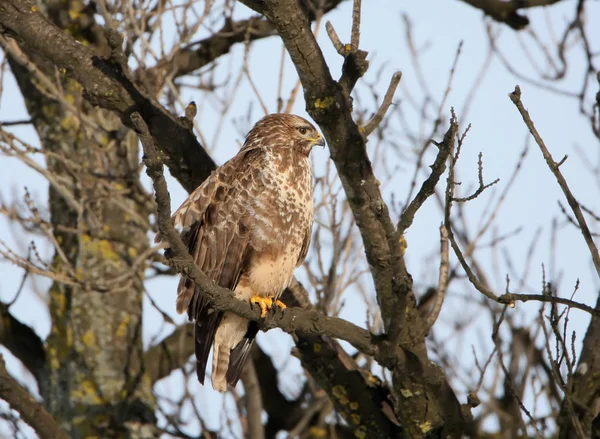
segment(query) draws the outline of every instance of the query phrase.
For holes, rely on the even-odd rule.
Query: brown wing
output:
[[[311,226],[306,229],[304,237],[297,262],[296,267],[299,267],[304,261],[307,255],[311,240],[312,230],[312,221],[310,221]]]
[[[251,181],[253,166],[252,162],[259,150],[253,150],[240,153],[213,173],[200,187],[196,189],[175,213],[173,219],[174,226],[182,229],[181,237],[198,267],[212,280],[222,287],[234,290],[248,261],[248,244],[249,236],[245,225],[248,219],[248,191],[246,186],[240,183]],[[209,352],[214,340],[215,333],[221,320],[223,313],[210,308],[208,301],[188,278],[182,277],[178,286],[177,311],[181,313],[187,309],[190,320],[195,320],[195,349],[198,379],[203,385]]]

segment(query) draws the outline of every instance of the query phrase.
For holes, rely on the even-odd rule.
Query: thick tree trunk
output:
[[[157,437],[151,381],[143,374],[142,309],[144,265],[133,262],[148,249],[147,222],[151,204],[139,184],[137,139],[113,113],[90,106],[82,97],[81,87],[32,52],[29,57],[42,72],[63,90],[58,100],[40,91],[39,78],[12,56],[9,62],[23,95],[43,149],[47,154],[47,167],[56,183],[49,186],[49,215],[55,237],[60,247],[55,253],[51,267],[54,272],[68,272],[82,286],[70,286],[57,280],[50,289],[49,305],[52,327],[46,345],[46,369],[39,387],[47,408],[72,437]],[[48,12],[59,24],[62,16],[80,4],[73,2]],[[95,42],[86,38],[90,33],[70,22],[70,30],[88,45]]]

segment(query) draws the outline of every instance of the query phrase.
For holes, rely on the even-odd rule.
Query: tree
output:
[[[480,153],[475,189],[462,188],[458,173],[473,171],[468,163],[460,168],[470,137],[464,119],[478,89],[475,81],[462,112],[451,110],[448,101],[462,53],[459,44],[441,100],[433,98],[420,64],[425,51],[416,43],[412,21],[405,15],[402,23],[422,102],[413,89],[404,88],[400,99],[395,96],[402,75],[393,73],[385,95],[381,95],[382,72],[369,77],[368,54],[361,44],[361,0],[353,0],[349,43],[327,22],[327,40],[314,38],[326,15],[348,5],[339,1],[247,0],[236,2],[150,1],[141,2],[0,0],[0,43],[3,49],[5,78],[14,77],[30,117],[0,125],[0,150],[38,172],[49,184],[47,203],[26,190],[12,203],[4,202],[2,212],[18,229],[19,241],[32,234],[36,237],[26,250],[4,243],[0,255],[24,275],[16,299],[2,302],[1,344],[27,369],[37,384],[28,392],[5,367],[0,367],[0,397],[12,407],[3,417],[19,435],[25,421],[42,437],[228,437],[269,438],[284,430],[292,437],[590,437],[598,434],[600,303],[581,301],[562,284],[558,271],[544,267],[541,289],[530,286],[535,274],[512,267],[519,257],[509,251],[515,239],[532,241],[527,265],[555,257],[555,246],[549,256],[535,257],[539,234],[528,236],[497,223],[498,212],[516,184],[529,146],[514,161],[508,182],[489,179]],[[332,160],[317,164],[317,224],[309,261],[283,297],[289,308],[260,320],[259,311],[209,282],[191,261],[170,224],[170,195],[178,183],[188,192],[196,188],[215,166],[210,147],[223,132],[243,82],[263,112],[300,110],[298,92],[302,86],[306,111],[324,133]],[[463,11],[484,11],[489,50],[479,75],[483,78],[494,58],[524,85],[510,93],[514,114],[520,116],[564,197],[552,230],[553,239],[571,233],[586,244],[583,260],[600,277],[600,258],[591,224],[598,223],[596,197],[575,194],[563,172],[565,159],[555,160],[524,106],[530,89],[540,88],[576,101],[588,134],[600,140],[597,52],[585,21],[599,16],[585,11],[595,6],[581,0],[575,6],[558,1],[518,2],[464,1]],[[216,309],[233,311],[258,322],[263,332],[276,327],[292,335],[303,381],[294,393],[282,389],[285,374],[262,345],[256,347],[242,377],[242,389],[232,389],[218,429],[207,425],[192,367],[193,343],[190,324],[180,324],[145,290],[155,277],[174,279],[183,271],[207,294]],[[485,342],[468,361],[457,362],[439,313],[462,302],[486,313]],[[433,269],[424,265],[422,280],[407,268],[407,233],[425,219],[417,214],[429,208],[441,222]],[[27,276],[51,279],[46,296],[52,329],[45,340],[15,316],[14,304],[32,296]],[[263,73],[251,63],[267,38],[283,47],[276,107],[267,104],[255,78]],[[543,40],[524,13],[546,7],[571,13],[560,38]],[[535,77],[522,64],[515,67],[500,43],[499,32],[524,33]],[[143,331],[158,324],[142,315],[145,300],[171,332],[148,347]],[[174,254],[167,260],[147,237],[158,230],[168,238]],[[581,90],[567,93],[559,87],[581,65]],[[473,333],[474,327],[454,313],[451,331],[459,337]],[[501,284],[491,280],[499,266],[483,254],[488,248],[492,258],[507,250]],[[352,296],[364,307],[358,318],[340,318]],[[246,116],[234,121],[241,137],[258,115],[248,106]],[[585,334],[569,329],[572,314],[590,319]],[[475,226],[471,206],[485,198],[490,203]],[[400,168],[411,183],[403,192],[391,186]],[[341,66],[325,62],[325,42],[336,48]],[[38,139],[30,140],[16,129],[20,124],[32,125]],[[173,399],[156,390],[163,377],[177,395]],[[598,190],[598,167],[584,157],[589,172]],[[51,244],[51,257],[39,250],[41,241]],[[140,155],[154,193],[143,178]],[[189,104],[190,89],[203,99]],[[286,93],[284,78],[297,84]],[[509,129],[524,129],[515,118]],[[163,164],[175,180],[164,178]],[[546,69],[534,63],[541,55]],[[291,60],[295,73],[284,70]]]

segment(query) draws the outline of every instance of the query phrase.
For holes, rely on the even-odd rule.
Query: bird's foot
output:
[[[271,297],[254,296],[249,300],[252,305],[258,304],[261,309],[261,318],[265,317],[268,310],[271,310],[275,306],[279,307],[282,310],[288,307],[280,300],[275,300]]]
[[[273,304],[273,299],[269,297],[256,296],[252,296],[249,302],[253,305],[257,304],[260,306],[261,312],[261,318],[265,317],[268,310],[272,308]]]
[[[276,300],[274,304],[282,310],[283,310],[287,308],[287,304],[286,306],[282,301],[278,300]]]

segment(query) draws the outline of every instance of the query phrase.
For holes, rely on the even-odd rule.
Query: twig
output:
[[[439,279],[437,292],[432,309],[427,318],[424,330],[424,335],[428,333],[435,323],[440,313],[444,300],[448,284],[449,270],[449,257],[448,234],[446,226],[443,223],[440,227],[440,252],[441,258],[439,270]]]
[[[351,45],[354,50],[356,50],[359,48],[360,36],[361,12],[361,6],[362,0],[354,0],[353,5],[352,23],[351,36]]]
[[[313,416],[317,413],[323,409],[329,400],[328,396],[323,396],[316,399],[311,405],[307,407],[304,414],[300,420],[293,429],[289,430],[287,438],[292,439],[300,436],[300,435],[308,426]]]
[[[452,228],[452,222],[450,218],[451,209],[454,199],[454,188],[455,184],[454,175],[454,170],[456,161],[460,152],[460,142],[456,151],[453,155],[454,149],[454,135],[450,140],[449,146],[450,152],[450,162],[445,197],[444,222],[452,248],[468,278],[471,283],[476,289],[487,297],[497,302],[499,301],[498,297],[491,291],[484,286],[473,272],[466,260],[454,236]],[[456,124],[456,117],[452,111],[454,120]],[[464,134],[461,139],[464,139]]]
[[[344,56],[345,52],[345,47],[344,45],[341,41],[331,22],[327,21],[325,27],[326,27],[326,31],[334,47],[338,53],[342,56]]]
[[[24,288],[25,284],[30,272],[27,266],[24,269],[23,275],[21,281],[13,299],[9,302],[6,303],[6,307],[7,309],[11,307],[17,300],[22,292]],[[33,248],[29,247],[28,250],[28,254],[26,259],[29,264],[31,261],[30,254]]]
[[[502,311],[498,320],[494,325],[494,329],[492,335],[492,339],[495,346],[498,358],[498,362],[505,376],[504,388],[506,398],[506,393],[510,393],[517,403],[520,409],[518,419],[522,433],[526,433],[527,429],[522,416],[521,415],[521,411],[532,421],[531,424],[537,429],[535,426],[535,422],[531,414],[524,404],[523,404],[521,396],[517,394],[517,390],[513,382],[513,378],[511,374],[504,363],[504,357],[501,344],[501,340],[499,335],[500,331],[500,327],[504,319],[506,312],[508,306],[505,305],[502,309]]]
[[[383,101],[381,105],[373,117],[363,126],[362,131],[367,138],[379,125],[383,119],[389,108],[392,103],[392,100],[395,94],[397,87],[401,80],[402,76],[402,72],[395,72],[392,77]]]
[[[594,316],[600,316],[600,310],[579,302],[564,298],[551,295],[521,294],[507,293],[497,298],[499,303],[513,303],[517,301],[525,302],[530,301],[535,301],[566,305],[566,306],[587,312]]]
[[[3,126],[15,126],[20,125],[31,124],[32,122],[32,120],[28,119],[30,120],[20,120],[1,122],[0,120],[0,127]]]
[[[450,126],[441,143],[433,142],[438,146],[439,150],[435,160],[431,167],[431,174],[423,183],[419,191],[414,198],[403,212],[398,223],[398,231],[401,235],[410,227],[418,210],[429,197],[435,192],[435,188],[446,168],[446,162],[454,147],[454,143],[458,127],[458,123],[454,114],[450,120]]]
[[[583,431],[579,418],[575,414],[574,404],[570,389],[565,384],[556,361],[552,356],[550,344],[551,337],[546,326],[542,308],[539,312],[539,320],[544,333],[545,347],[551,366],[552,374],[555,381],[564,393],[564,401],[567,406],[570,419],[577,436],[581,439],[585,438],[586,436]]]
[[[483,163],[482,159],[483,155],[480,151],[478,158],[478,178],[479,186],[476,190],[472,195],[466,197],[462,197],[454,198],[453,201],[458,202],[463,202],[470,201],[478,197],[483,191],[496,184],[500,181],[499,177],[490,183],[486,184],[484,183],[483,174]]]

